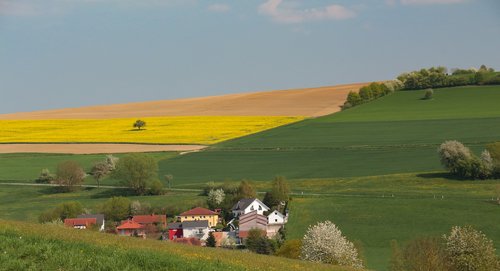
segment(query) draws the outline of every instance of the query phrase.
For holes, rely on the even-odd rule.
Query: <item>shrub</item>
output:
[[[285,241],[281,247],[275,252],[276,257],[277,256],[294,259],[298,259],[300,258],[302,242],[303,241],[296,239],[292,240],[289,240]]]
[[[43,169],[42,169],[40,174],[38,178],[34,181],[37,183],[50,183],[54,182],[55,178],[55,175],[50,173],[49,169],[45,168]]]
[[[363,266],[362,262],[359,258],[358,254],[352,242],[342,235],[341,231],[331,221],[327,221],[323,222],[320,222],[313,226],[310,226],[303,238],[301,252],[301,259],[310,261],[317,262],[362,268]]]
[[[101,213],[105,215],[106,219],[110,221],[120,221],[126,219],[131,213],[131,202],[128,198],[122,197],[112,197],[102,204],[99,209]]]
[[[162,182],[158,180],[153,180],[149,185],[149,193],[152,195],[163,195],[164,193],[164,186]]]
[[[473,156],[469,149],[461,143],[457,141],[451,140],[453,141],[446,141],[439,146],[438,151],[440,157],[441,163],[444,167],[452,173],[456,174],[460,171],[463,166],[463,163],[469,161]]]
[[[427,89],[426,91],[425,89],[424,99],[427,100],[432,99],[433,97],[433,93],[434,95],[433,89]]]
[[[433,237],[423,237],[410,241],[403,250],[399,249],[397,242],[393,241],[391,245],[393,252],[390,269],[392,271],[409,271],[432,270],[438,270],[443,271],[450,270],[449,267],[444,249],[440,239]]]
[[[449,235],[445,235],[443,236],[445,243],[445,251],[451,265],[454,270],[473,270],[490,271],[499,270],[500,266],[492,240],[488,239],[483,233],[469,226],[462,227],[454,226]]]
[[[59,219],[63,221],[67,218],[74,218],[84,212],[83,206],[78,202],[70,201],[57,205],[54,209],[46,211],[39,216],[39,223],[51,222]]]

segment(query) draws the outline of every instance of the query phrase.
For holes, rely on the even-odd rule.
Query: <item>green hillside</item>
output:
[[[203,248],[157,241],[132,238],[126,238],[107,234],[70,229],[59,226],[40,225],[0,220],[0,270],[165,270],[291,270],[353,270],[351,269],[287,259],[219,249]]]
[[[291,178],[319,178],[380,175],[384,174],[440,170],[440,166],[436,155],[436,147],[444,141],[452,139],[459,140],[478,152],[487,143],[500,140],[500,107],[497,103],[500,99],[500,86],[478,86],[436,89],[433,100],[421,100],[425,91],[401,91],[366,104],[335,114],[305,121],[222,143],[206,151],[178,157],[160,162],[161,174],[171,173],[176,176],[177,184],[186,183],[200,183],[212,180],[241,179],[245,178],[257,180],[269,179],[278,174]]]

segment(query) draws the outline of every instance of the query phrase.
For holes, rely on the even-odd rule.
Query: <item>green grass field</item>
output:
[[[45,226],[16,222],[11,222],[0,220],[0,259],[1,264],[0,270],[164,270],[186,271],[191,270],[319,270],[347,271],[351,269],[287,259],[219,249],[203,248],[153,240],[145,240],[100,233],[70,229],[59,226]]]
[[[496,105],[500,98],[500,86],[484,86],[435,89],[433,100],[421,100],[425,91],[402,91],[336,114],[304,121],[218,144],[209,150],[178,157],[160,162],[160,174],[172,173],[176,177],[177,185],[230,179],[237,180],[242,179],[267,180],[278,174],[292,179],[299,178],[318,178],[379,175],[397,173],[406,173],[439,170],[441,167],[437,158],[436,149],[445,140],[459,140],[472,148],[475,152],[480,152],[487,143],[500,141],[500,106]]]

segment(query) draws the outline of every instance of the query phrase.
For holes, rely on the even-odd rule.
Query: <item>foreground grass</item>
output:
[[[76,230],[57,226],[40,225],[0,220],[0,270],[165,270],[351,270],[351,269],[286,259],[228,250],[203,248],[164,242],[121,237],[107,234]]]
[[[43,142],[90,143],[150,143],[173,144],[211,144],[273,128],[303,119],[302,117],[245,116],[181,116],[179,117],[154,117],[142,118],[148,125],[142,130],[133,129],[132,125],[136,119],[86,119],[64,120],[0,120],[0,125],[5,128],[0,133],[0,143],[39,143]]]

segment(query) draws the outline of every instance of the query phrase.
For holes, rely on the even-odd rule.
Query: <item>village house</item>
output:
[[[238,237],[242,240],[246,239],[248,236],[248,232],[252,229],[258,229],[262,230],[266,235],[267,233],[267,227],[268,221],[267,217],[261,214],[259,214],[257,210],[256,210],[249,213],[243,214],[239,217],[239,224]]]
[[[209,227],[214,227],[218,224],[219,220],[219,214],[206,208],[197,207],[191,210],[181,213],[178,217],[180,221],[180,222],[193,221],[204,221],[204,220],[208,222]]]
[[[173,240],[181,238],[196,238],[200,240],[206,240],[210,231],[209,224],[207,220],[200,220],[196,221],[188,221],[172,223],[168,225],[169,236],[169,240]]]
[[[279,212],[280,211],[275,210],[269,214],[268,217],[268,224],[281,224],[281,225],[286,223],[287,217]]]
[[[270,210],[271,209],[259,200],[260,199],[254,198],[250,198],[246,199],[242,199],[240,200],[233,206],[232,211],[234,217],[238,217],[245,214],[256,211],[259,215],[263,215],[265,211],[266,212]]]
[[[131,220],[125,220],[127,221],[122,221],[121,225],[117,227],[118,235],[127,236],[140,236],[145,237],[145,230],[144,226],[138,223]]]
[[[86,219],[96,218],[96,224],[99,231],[104,231],[105,229],[105,218],[103,214],[83,214],[85,215],[81,215],[77,216],[77,218]]]
[[[64,225],[70,227],[77,229],[87,229],[93,226],[94,225],[96,225],[96,218],[69,218],[64,220]]]
[[[151,214],[153,215],[136,215],[131,217],[130,220],[131,220],[145,227],[159,227],[163,229],[167,229],[167,219],[166,215],[155,215]]]

